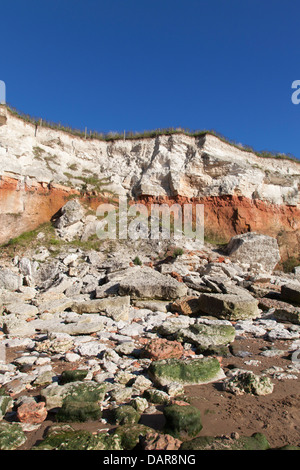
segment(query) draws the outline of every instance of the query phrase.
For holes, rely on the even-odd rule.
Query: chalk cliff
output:
[[[231,236],[249,231],[254,231],[277,237],[283,257],[298,256],[300,244],[300,162],[276,158],[265,158],[232,145],[209,133],[198,137],[194,137],[179,133],[154,137],[108,141],[79,137],[63,131],[42,126],[36,126],[14,115],[5,106],[0,109],[0,244],[49,220],[74,193],[96,208],[99,194],[114,195],[122,194],[149,204],[153,202],[182,203],[186,202],[203,203],[205,210],[205,233],[208,238],[228,242]]]

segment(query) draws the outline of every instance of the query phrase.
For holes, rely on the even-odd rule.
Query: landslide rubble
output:
[[[182,241],[176,246],[168,241],[132,243],[104,243],[100,250],[69,244],[77,238],[65,232],[62,240],[62,230],[79,222],[85,226],[88,222],[83,211],[69,211],[70,203],[55,223],[55,244],[42,247],[35,245],[36,240],[46,240],[41,228],[33,242],[20,250],[15,244],[13,257],[2,251],[0,271],[0,449],[180,449],[239,447],[268,448],[300,445],[299,427],[287,435],[275,438],[267,425],[254,431],[264,436],[250,438],[248,428],[232,429],[246,436],[220,437],[217,431],[210,438],[206,437],[208,413],[200,413],[197,402],[206,390],[211,390],[229,405],[234,400],[271,399],[283,384],[299,384],[300,310],[300,283],[297,275],[274,270],[280,256],[276,240],[253,233],[230,241],[226,256],[215,246]],[[256,351],[250,344],[261,346]],[[246,255],[243,247],[249,242]],[[268,414],[261,419],[270,419]]]

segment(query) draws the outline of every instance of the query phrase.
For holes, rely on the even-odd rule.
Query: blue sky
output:
[[[213,129],[230,139],[251,146],[255,149],[290,153],[300,158],[300,106],[292,103],[292,82],[300,78],[299,20],[300,3],[293,0],[49,0],[3,0],[0,5],[1,25],[1,46],[0,79],[6,82],[7,102],[22,112],[77,128],[101,131],[135,131],[171,127],[182,127],[192,129]]]

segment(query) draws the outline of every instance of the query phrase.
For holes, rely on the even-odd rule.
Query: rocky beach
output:
[[[299,163],[284,159],[264,158],[224,142],[211,134],[197,138],[180,134],[144,139],[106,142],[76,137],[60,130],[34,126],[2,107],[0,134],[0,221],[0,446],[0,450],[173,450],[171,451],[300,449],[300,358]],[[149,208],[150,202],[204,204],[204,242],[190,239],[99,239],[96,234],[98,205],[103,201],[113,204],[120,194]]]

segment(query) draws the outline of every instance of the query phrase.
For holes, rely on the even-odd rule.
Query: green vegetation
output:
[[[119,436],[121,440],[121,444],[124,450],[130,450],[134,449],[137,444],[139,444],[139,437],[144,436],[148,433],[146,432],[154,431],[150,427],[140,424],[132,424],[126,425],[118,426],[115,432],[115,435]]]
[[[198,348],[199,354],[204,354],[207,350],[210,352],[216,351],[221,352],[222,350],[221,346],[225,346],[234,341],[235,337],[235,328],[231,325],[215,325],[193,324],[186,328],[179,329],[175,334],[175,338],[177,341],[190,343],[194,345]],[[224,348],[224,352],[228,354],[227,348]]]
[[[59,379],[60,386],[61,385],[63,385],[67,383],[79,381],[83,381],[87,375],[88,371],[86,370],[82,370],[78,369],[80,370],[64,370],[61,375]]]
[[[26,442],[27,438],[24,432],[23,432],[21,424],[16,422],[11,423],[5,422],[0,422],[0,450],[13,450],[17,448]]]
[[[282,268],[284,272],[289,273],[293,272],[293,270],[295,267],[300,265],[300,258],[297,258],[293,256],[282,262]]]
[[[78,168],[77,164],[73,163],[75,164],[68,165],[68,168],[73,171],[77,171],[78,169]]]
[[[52,163],[56,165],[59,165],[57,155],[53,155],[45,152],[45,150],[38,146],[34,146],[33,149],[34,158],[39,161],[44,161],[46,162],[46,166],[50,171],[55,172],[55,171],[50,165],[50,163]]]
[[[180,450],[268,450],[270,447],[268,442],[266,438],[263,434],[259,433],[255,433],[250,437],[246,436],[242,436],[237,439],[230,439],[222,437],[202,436],[185,442],[181,445]]]
[[[40,443],[33,448],[35,450],[87,450],[92,439],[92,433],[85,431],[78,431],[70,430],[66,431],[62,430],[61,432],[54,433],[47,436],[45,440]]]
[[[210,244],[215,245],[221,247],[227,245],[229,241],[230,240],[223,237],[223,236],[208,229],[206,229],[204,233],[204,241],[206,244]]]
[[[42,232],[47,236],[51,237],[55,237],[55,230],[51,223],[46,223],[41,225],[36,229],[22,233],[22,234],[16,237],[11,239],[6,243],[1,246],[1,248],[12,247],[16,246],[21,247],[28,247],[28,244],[35,240],[38,234],[38,233]],[[44,244],[44,239],[42,239],[40,244]]]
[[[126,140],[132,140],[149,138],[153,138],[164,135],[168,136],[182,134],[193,137],[201,138],[207,135],[212,135],[217,137],[224,142],[229,144],[245,152],[251,152],[262,158],[288,159],[300,163],[299,159],[290,154],[284,154],[276,152],[264,151],[259,152],[254,150],[252,147],[246,145],[242,145],[228,139],[214,130],[192,130],[184,128],[172,128],[157,129],[155,130],[146,130],[142,132],[126,132],[125,136]],[[35,118],[18,111],[13,106],[6,105],[7,110],[14,116],[34,125],[53,129],[65,132],[74,136],[90,140],[95,139],[103,141],[113,141],[124,140],[124,133],[113,132],[105,133],[94,131],[89,131],[74,129],[69,126],[43,120],[40,118]]]
[[[184,251],[182,248],[175,248],[173,252],[173,255],[171,255],[175,258],[179,257],[177,256],[183,255]]]
[[[183,439],[187,437],[195,437],[202,429],[200,411],[196,408],[190,405],[183,406],[174,404],[165,407],[163,411],[166,421],[164,429],[164,432],[173,436],[179,438]]]
[[[57,162],[58,158],[57,155],[55,155],[47,154],[47,155],[43,157],[43,159],[46,163],[46,167],[52,172],[56,172],[56,170],[51,167],[50,164],[51,163],[56,164],[54,165],[59,165],[58,160]]]
[[[97,420],[101,418],[102,414],[99,404],[95,402],[78,401],[70,399],[65,399],[62,406],[59,410],[56,416],[57,421],[62,422],[83,422],[91,420]]]
[[[97,251],[101,248],[103,241],[98,238],[96,234],[91,235],[88,240],[84,241],[77,239],[70,241],[63,240],[56,237],[55,229],[50,221],[41,225],[34,230],[22,233],[20,236],[13,238],[4,244],[0,246],[2,254],[6,254],[9,256],[14,256],[16,250],[21,252],[31,248],[38,251],[39,247],[45,246],[49,248],[52,256],[56,256],[63,247],[71,247],[80,248],[84,250],[95,250]],[[37,238],[38,233],[43,233],[43,238]]]
[[[214,379],[220,373],[220,366],[219,361],[215,358],[206,357],[187,361],[183,361],[178,359],[172,359],[153,361],[148,369],[148,373],[154,380],[154,381],[163,386],[168,383],[172,382],[176,382],[184,384],[198,384],[208,382]]]
[[[4,388],[0,388],[0,420],[4,417],[9,408],[12,406],[13,402],[12,398],[10,396]]]
[[[137,265],[142,265],[142,262],[138,256],[136,256],[133,261],[134,264]]]
[[[74,387],[70,389],[70,393],[63,399],[62,405],[56,416],[57,421],[62,422],[84,422],[90,420],[97,420],[101,418],[102,414],[100,406],[100,402],[103,400],[105,393],[105,386],[84,382],[76,381],[78,382],[74,382]],[[74,377],[70,378],[74,380]]]
[[[120,406],[114,410],[114,417],[117,425],[132,425],[137,424],[141,417],[140,413],[131,406],[129,405],[123,405],[121,406]]]
[[[108,435],[103,433],[94,435],[90,432],[83,430],[79,430],[75,431],[70,425],[53,425],[48,432],[46,439],[33,447],[33,450],[122,450],[119,436],[115,435]]]
[[[76,180],[82,181],[81,190],[81,192],[86,192],[88,188],[88,185],[92,186],[95,191],[99,192],[103,192],[111,194],[114,194],[114,192],[105,188],[105,186],[109,185],[110,181],[108,177],[104,177],[99,179],[97,175],[93,173],[92,172],[90,176],[83,176],[73,175],[69,172],[64,172],[64,175],[70,180]],[[72,165],[68,167],[70,168],[73,167],[73,170],[76,165]],[[71,181],[69,181],[69,185],[72,186],[72,185]]]
[[[169,404],[170,400],[170,398],[168,394],[167,393],[157,389],[149,389],[144,391],[143,396],[145,398],[151,403],[156,404],[165,405]]]
[[[40,161],[44,160],[43,159],[42,156],[45,152],[46,151],[41,148],[37,146],[36,146],[32,148],[34,149],[33,150],[34,158]]]

